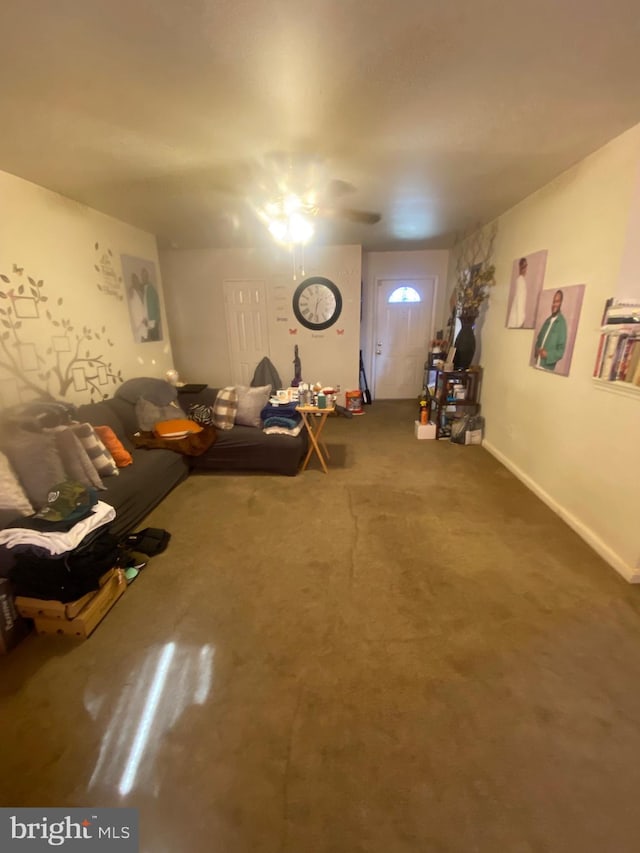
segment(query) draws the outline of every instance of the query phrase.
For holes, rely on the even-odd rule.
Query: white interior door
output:
[[[404,279],[378,279],[374,348],[374,396],[379,399],[406,399],[417,396],[422,388],[425,362],[428,357],[429,344],[433,330],[433,313],[436,278]],[[399,288],[409,288],[416,292],[420,301],[389,301],[392,295]],[[399,295],[410,296],[409,291]]]
[[[249,386],[257,365],[264,356],[269,356],[269,348],[265,291],[265,283],[260,280],[236,280],[223,282],[231,377],[231,384],[244,385]]]

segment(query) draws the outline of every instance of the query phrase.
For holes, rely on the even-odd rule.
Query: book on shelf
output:
[[[607,342],[607,334],[603,332],[600,335],[596,357],[593,373],[593,377],[598,378],[601,370],[605,347]]]
[[[614,381],[618,378],[619,370],[622,360],[622,355],[626,345],[629,335],[625,333],[622,333],[617,336],[617,340],[609,373],[609,375],[604,377],[610,381]]]
[[[634,344],[627,367],[626,373],[624,377],[624,381],[629,383],[633,382],[634,376],[637,369],[640,364],[640,339],[634,339]]]
[[[632,353],[638,341],[638,339],[632,336],[628,336],[625,341],[620,358],[618,369],[615,377],[616,381],[624,381],[628,370]]]
[[[609,379],[612,369],[617,348],[619,335],[616,333],[609,333],[607,337],[603,353],[600,369],[598,376],[603,379]]]

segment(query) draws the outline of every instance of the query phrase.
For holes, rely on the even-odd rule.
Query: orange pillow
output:
[[[182,418],[168,420],[157,422],[154,426],[153,432],[157,437],[164,438],[175,439],[184,437],[189,434],[195,434],[203,431],[203,427],[190,419]]]
[[[95,426],[94,429],[103,443],[111,454],[118,468],[125,467],[132,464],[133,460],[131,455],[122,444],[111,427],[107,426]]]

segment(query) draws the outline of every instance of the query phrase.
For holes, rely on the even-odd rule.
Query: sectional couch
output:
[[[149,449],[136,446],[132,437],[139,429],[135,403],[141,396],[161,406],[176,400],[186,415],[192,403],[212,405],[219,389],[207,388],[198,394],[179,395],[176,389],[163,380],[143,377],[129,380],[119,386],[113,397],[98,402],[77,406],[73,419],[97,426],[109,426],[132,456],[133,464],[119,469],[118,475],[103,478],[105,490],[99,492],[99,499],[116,508],[116,518],[110,529],[118,535],[132,530],[177,485],[192,473],[217,472],[259,472],[292,476],[296,474],[308,447],[305,431],[296,436],[263,433],[261,428],[236,424],[231,430],[216,430],[216,441],[201,456],[186,456],[169,449]]]

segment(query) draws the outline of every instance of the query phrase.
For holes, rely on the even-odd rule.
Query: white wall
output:
[[[486,419],[485,446],[545,500],[627,579],[640,581],[640,541],[637,528],[637,488],[640,465],[640,394],[633,397],[600,390],[591,379],[598,339],[598,330],[605,299],[618,291],[623,254],[640,156],[640,125],[617,138],[500,217],[495,257],[497,276],[482,331],[483,368],[482,411]],[[569,377],[556,376],[529,366],[534,330],[507,330],[505,326],[511,269],[514,259],[541,249],[548,249],[544,290],[585,283],[586,288]]]
[[[402,279],[423,278],[435,278],[436,284],[434,319],[434,327],[428,330],[429,337],[432,337],[437,328],[441,328],[445,325],[436,320],[444,314],[444,310],[449,254],[448,250],[426,250],[422,251],[390,252],[368,252],[363,255],[363,310],[361,336],[361,345],[366,372],[369,379],[374,376],[374,343],[375,315],[377,300],[377,281],[384,279],[398,279],[398,287]],[[416,388],[416,396],[421,389]],[[428,352],[424,353],[427,361]]]
[[[162,297],[155,237],[22,179],[0,171],[0,292],[4,294],[0,301],[0,406],[7,406],[47,393],[58,399],[81,403],[111,395],[122,380],[139,375],[162,376],[173,361],[164,310],[164,340],[139,344],[134,343],[120,261],[121,253],[155,263],[156,283]]]
[[[360,330],[361,246],[335,247],[308,247],[305,251],[305,275],[294,281],[291,255],[281,250],[177,250],[161,252],[161,261],[166,300],[171,319],[171,334],[176,367],[184,381],[205,382],[215,388],[231,383],[231,377],[223,290],[224,280],[258,280],[265,283],[270,351],[263,353],[271,359],[285,387],[294,376],[294,344],[299,346],[303,380],[341,386],[342,391],[358,387],[358,357]],[[292,296],[301,279],[313,275],[326,276],[340,287],[343,298],[342,312],[337,324],[322,332],[312,332],[298,324],[292,309]]]

